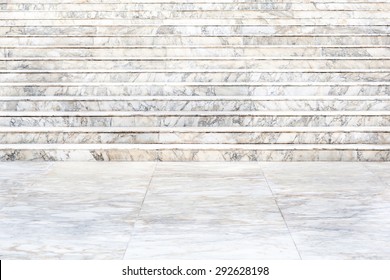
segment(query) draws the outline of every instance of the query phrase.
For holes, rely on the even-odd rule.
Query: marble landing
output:
[[[328,162],[217,162],[43,162],[0,162],[0,259],[348,259],[390,259],[390,189],[390,163]]]

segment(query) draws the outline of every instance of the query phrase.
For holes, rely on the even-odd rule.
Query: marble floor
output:
[[[330,162],[279,162],[219,163],[119,162],[4,162],[0,164],[0,259],[284,259],[390,259],[390,168],[390,163]]]

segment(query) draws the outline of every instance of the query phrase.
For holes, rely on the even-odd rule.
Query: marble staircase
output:
[[[0,0],[0,160],[99,160],[222,161],[321,161],[390,161],[390,3],[383,0],[212,0],[133,0],[31,0]]]

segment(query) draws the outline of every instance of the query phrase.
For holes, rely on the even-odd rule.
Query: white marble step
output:
[[[266,84],[248,85],[227,85],[223,84],[207,85],[202,84],[196,85],[146,85],[139,84],[135,85],[131,84],[125,85],[84,85],[86,84],[74,85],[49,84],[37,85],[28,84],[24,85],[16,84],[1,85],[0,90],[0,96],[65,96],[112,96],[159,96],[259,96],[380,96],[389,96],[390,86],[380,83],[319,83],[301,83],[297,85],[286,84],[279,84],[275,85]]]
[[[333,26],[347,26],[351,25],[358,26],[371,25],[369,26],[381,25],[390,25],[390,19],[386,18],[342,18],[338,19],[328,18],[285,18],[281,19],[277,18],[260,18],[226,19],[187,19],[183,18],[159,19],[122,19],[118,18],[108,19],[80,19],[58,18],[49,19],[45,18],[37,19],[22,19],[3,19],[3,26],[59,26],[115,26],[126,26],[153,25],[157,26],[172,25],[178,26],[185,25],[185,26],[192,25],[196,26],[211,25],[266,25],[285,26],[294,25],[305,26],[309,25],[324,26],[330,25]]]
[[[238,57],[233,56],[227,57],[206,56],[200,57],[189,57],[185,58],[179,57],[150,57],[142,61],[137,59],[122,57],[52,57],[29,57],[23,58],[19,57],[5,58],[0,57],[0,70],[29,70],[48,71],[52,70],[73,71],[77,71],[81,69],[88,71],[99,69],[111,69],[114,71],[146,71],[144,72],[156,71],[165,66],[166,72],[178,69],[203,69],[205,72],[214,70],[225,69],[244,69],[249,72],[253,70],[267,70],[271,69],[276,70],[313,69],[332,69],[336,70],[349,69],[352,71],[362,69],[374,70],[377,69],[390,69],[390,57],[291,57],[293,56],[285,57],[246,56]]]
[[[310,133],[330,133],[367,132],[390,133],[390,127],[380,126],[376,127],[374,126],[368,127],[356,126],[354,127],[211,127],[213,128],[205,127],[0,127],[0,133],[43,133],[47,132],[54,133],[78,133],[76,132],[85,133],[206,133],[210,132],[217,133],[222,133],[226,132],[233,133]]]
[[[51,57],[127,57],[134,57],[138,56],[151,57],[203,57],[207,56],[216,57],[230,57],[228,56],[243,57],[247,56],[254,57],[274,57],[279,56],[284,57],[288,56],[301,57],[390,57],[390,45],[343,46],[293,46],[226,46],[151,46],[69,46],[65,45],[59,46],[0,46],[0,57],[7,58],[40,57],[44,58]]]
[[[226,126],[239,127],[244,126],[248,127],[261,126],[282,126],[286,127],[293,126],[306,126],[310,127],[327,126],[331,127],[348,126],[390,126],[390,111],[141,111],[84,111],[74,112],[54,111],[48,112],[26,111],[0,111],[0,126],[32,126],[47,127],[70,126],[113,127],[123,126],[146,127],[185,127],[189,126],[198,127],[215,127]]]
[[[228,36],[189,36],[167,35],[131,35],[91,36],[49,35],[42,36],[30,35],[10,35],[6,37],[0,37],[0,45],[63,45],[74,45],[81,46],[86,45],[103,46],[138,46],[142,45],[147,46],[151,45],[162,46],[171,45],[182,46],[199,46],[220,45],[224,46],[233,45],[249,46],[258,45],[390,45],[390,34],[310,34],[305,35],[299,34],[290,34],[288,35],[267,35],[245,36],[240,35]]]
[[[46,96],[42,97],[0,97],[0,110],[5,111],[180,111],[237,111],[241,110],[248,111],[280,110],[282,111],[289,110],[308,111],[317,110],[322,111],[339,110],[360,111],[364,110],[371,111],[390,110],[390,96],[385,96],[379,97],[375,96],[341,97],[330,96],[312,97],[302,97],[296,96],[286,97],[280,96],[258,97],[245,97],[241,96],[223,97],[193,97],[165,96],[147,97],[143,96],[91,97],[77,97],[63,96],[49,97]]]
[[[276,3],[249,2],[249,3],[242,2],[228,3],[187,3],[183,2],[179,3],[96,3],[22,3],[0,3],[0,10],[17,11],[23,10],[30,11],[118,11],[159,10],[185,10],[189,11],[216,10],[235,10],[239,11],[248,10],[260,10],[264,11],[269,10],[274,11],[300,11],[304,10],[311,11],[321,10],[325,11],[329,10],[336,11],[351,11],[386,10],[390,9],[390,3],[347,3],[323,3],[319,2],[315,3],[290,3],[285,3],[282,2]]]
[[[172,3],[236,3],[258,3],[260,0],[213,0],[209,1],[203,0],[133,0],[135,1],[129,0],[29,0],[31,1],[23,0],[1,0],[0,2],[5,4],[10,3],[19,3],[24,4],[34,3],[39,4],[46,3],[59,4],[68,3],[72,4],[76,3],[91,4],[95,3],[102,4],[113,4],[122,3],[126,4],[133,3]],[[344,3],[348,2],[355,3],[388,3],[384,0],[262,0],[261,3],[267,4],[282,3]]]
[[[340,144],[299,144],[295,145],[291,144],[270,144],[258,145],[250,144],[246,145],[238,144],[201,144],[197,145],[191,144],[74,144],[5,144],[0,146],[0,160],[79,160],[100,161],[104,160],[173,161],[252,161],[259,160],[277,161],[322,160],[365,161],[369,160],[384,161],[389,160],[390,156],[390,145]]]
[[[386,101],[390,100],[390,95],[386,96],[16,96],[0,96],[0,102],[13,101],[276,101],[342,101],[372,101],[376,100],[381,101]]]
[[[42,18],[49,19],[63,18],[76,19],[162,19],[175,18],[198,19],[215,19],[219,18],[224,19],[267,18],[354,18],[373,18],[384,19],[389,18],[390,12],[385,10],[371,11],[321,11],[317,10],[313,11],[274,11],[252,10],[237,11],[229,10],[225,11],[221,10],[191,11],[167,11],[163,10],[159,11],[151,10],[123,11],[62,11],[14,11],[11,13],[2,9],[0,12],[0,18],[5,19],[38,19]]]
[[[53,111],[45,111],[41,112],[31,111],[24,111],[20,112],[16,111],[0,111],[0,117],[18,117],[22,116],[37,117],[49,117],[64,116],[68,117],[83,116],[102,116],[100,117],[109,116],[124,116],[122,117],[131,116],[382,116],[386,117],[390,116],[390,111],[136,111],[132,112],[126,111],[85,111],[75,112]]]
[[[141,71],[137,73],[92,73],[88,72],[78,73],[49,73],[42,72],[38,73],[34,72],[4,73],[0,73],[0,83],[45,83],[57,82],[70,83],[78,83],[99,81],[101,83],[132,83],[147,83],[151,84],[155,82],[160,83],[168,82],[185,83],[200,83],[205,82],[210,83],[214,82],[219,83],[246,83],[279,82],[352,82],[390,82],[390,70],[383,69],[378,71],[356,71],[352,70],[346,71],[332,71],[328,72],[318,71],[301,71],[297,72],[268,70],[255,72],[233,73],[232,72],[226,73],[222,72],[194,73],[144,73]]]
[[[98,127],[0,127],[0,144],[7,144],[120,144],[380,144],[390,143],[390,128],[386,127],[211,127]]]
[[[215,26],[211,25],[192,26],[173,26],[175,25],[153,26],[148,25],[140,26],[43,26],[22,26],[0,27],[0,36],[27,35],[31,37],[35,35],[39,36],[46,35],[50,36],[66,34],[68,36],[108,36],[114,34],[118,36],[123,35],[160,35],[165,36],[169,35],[192,36],[221,36],[242,35],[246,36],[269,35],[284,35],[327,34],[348,34],[352,35],[367,34],[386,34],[390,32],[390,26],[385,25],[379,26],[309,26],[283,26],[261,25],[243,25],[230,25],[226,26],[220,25]]]

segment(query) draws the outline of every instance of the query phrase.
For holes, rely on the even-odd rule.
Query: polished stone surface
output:
[[[166,162],[0,162],[0,259],[286,259],[390,259],[390,226],[390,163],[292,162],[239,162],[194,162],[190,163]]]

